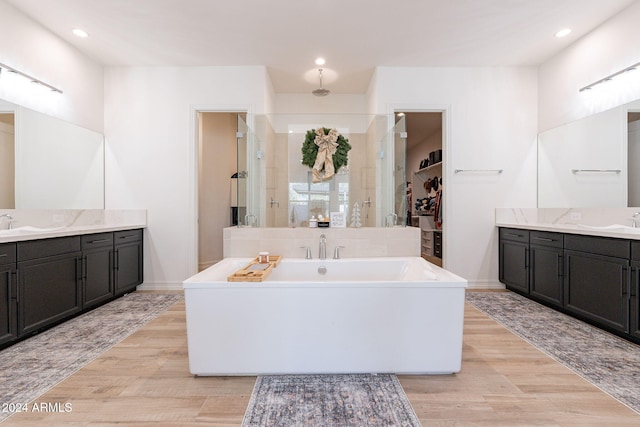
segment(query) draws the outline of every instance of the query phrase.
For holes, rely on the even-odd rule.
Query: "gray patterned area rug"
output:
[[[512,292],[466,292],[466,301],[520,337],[633,410],[640,413],[640,346],[530,300]]]
[[[256,383],[242,423],[242,427],[271,427],[276,426],[299,427],[345,427],[349,426],[360,427],[402,426],[413,427],[421,425],[396,375],[388,375],[346,374],[344,375],[302,375],[258,376]]]
[[[132,293],[108,303],[96,309],[0,351],[0,401],[28,403],[37,398],[61,381],[71,375],[166,310],[172,305],[183,298],[183,294]],[[9,416],[9,413],[0,413],[0,421]]]

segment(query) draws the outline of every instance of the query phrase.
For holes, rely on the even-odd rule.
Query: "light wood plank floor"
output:
[[[113,425],[158,426],[240,426],[254,383],[255,377],[193,377],[188,371],[185,314],[184,303],[179,303],[38,399],[37,403],[67,403],[71,405],[70,412],[40,413],[36,412],[18,413],[5,421],[2,426],[100,426]],[[455,375],[431,376],[401,376],[400,380],[423,426],[528,426],[532,425],[551,426],[640,426],[640,416],[511,333],[468,304],[465,310],[464,344],[462,371]]]

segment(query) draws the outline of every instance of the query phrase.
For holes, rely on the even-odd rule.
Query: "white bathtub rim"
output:
[[[400,288],[405,287],[409,288],[418,287],[455,287],[468,288],[468,281],[419,257],[376,257],[374,258],[348,258],[336,260],[332,259],[321,260],[317,259],[307,260],[303,258],[288,258],[282,261],[284,266],[288,263],[308,263],[328,265],[339,263],[343,264],[355,261],[360,262],[410,261],[423,263],[428,270],[436,275],[436,279],[429,278],[406,280],[373,280],[375,279],[329,281],[325,280],[283,280],[273,281],[267,280],[260,282],[228,282],[226,278],[253,259],[251,258],[226,258],[191,277],[183,281],[183,289],[228,288],[274,288],[299,286],[304,287],[356,287],[360,288],[393,286]]]

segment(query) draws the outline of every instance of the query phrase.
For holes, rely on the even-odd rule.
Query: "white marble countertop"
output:
[[[640,240],[640,227],[637,232],[617,231],[613,231],[605,229],[596,229],[574,224],[524,224],[502,223],[496,222],[496,227],[505,227],[509,228],[522,229],[563,233],[579,234],[584,235],[608,237],[621,238],[633,240]]]
[[[496,211],[495,226],[502,227],[541,231],[619,238],[633,240],[640,240],[640,228],[631,228],[631,219],[633,214],[639,210],[637,208],[512,208],[498,208]],[[640,227],[640,217],[637,222]],[[618,224],[618,228],[611,228]]]
[[[3,228],[0,232],[0,243],[6,243],[60,237],[145,228],[147,224],[146,217],[146,210],[76,210],[22,211],[18,210],[12,211],[5,210],[0,213],[10,213],[14,222],[14,228],[10,230]],[[33,227],[41,230],[28,230],[24,227]]]

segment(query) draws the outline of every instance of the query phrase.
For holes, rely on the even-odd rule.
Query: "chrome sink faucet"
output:
[[[9,230],[13,228],[13,219],[11,215],[9,214],[2,214],[1,216],[0,214],[0,219],[3,218],[7,218],[8,222],[7,230],[8,228]]]
[[[635,212],[632,216],[632,226],[633,228],[637,228],[637,218],[639,214],[640,216],[640,210],[639,212]]]
[[[326,259],[326,238],[325,234],[321,234],[320,236],[319,249],[319,259]]]

